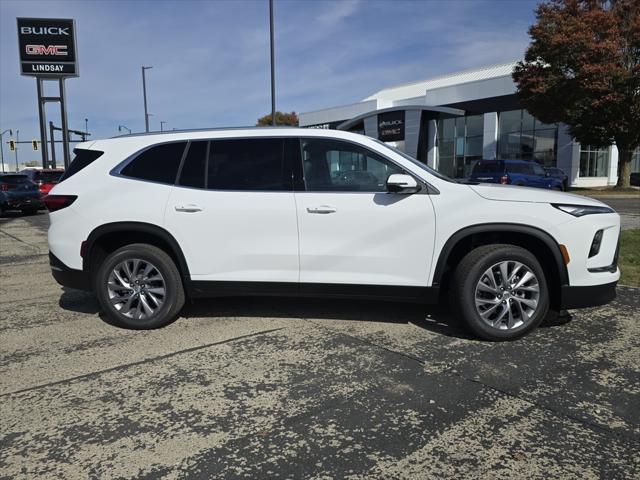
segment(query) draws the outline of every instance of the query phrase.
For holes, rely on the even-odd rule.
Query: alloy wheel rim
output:
[[[164,278],[156,266],[145,260],[134,258],[124,260],[116,265],[109,274],[107,285],[107,289],[109,300],[113,308],[127,317],[137,320],[144,320],[154,316],[162,306],[166,298],[166,286]]]
[[[486,325],[501,330],[510,330],[518,328],[529,322],[536,312],[538,308],[540,297],[540,285],[537,277],[529,267],[518,261],[508,260],[494,264],[483,273],[477,283],[475,291],[475,310]]]

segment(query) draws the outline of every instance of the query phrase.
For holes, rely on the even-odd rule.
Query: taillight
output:
[[[74,195],[48,195],[43,198],[44,204],[50,212],[54,212],[61,209],[65,208],[71,205],[78,197]]]
[[[508,177],[509,176],[505,175],[500,178],[500,184],[508,184]]]

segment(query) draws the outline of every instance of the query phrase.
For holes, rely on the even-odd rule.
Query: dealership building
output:
[[[455,179],[469,176],[475,162],[481,159],[519,159],[534,160],[545,165],[561,168],[569,177],[569,184],[576,187],[606,186],[616,184],[618,153],[616,146],[600,149],[578,143],[572,138],[565,124],[544,124],[525,111],[515,94],[516,88],[511,75],[516,62],[510,62],[385,88],[359,102],[299,114],[300,127],[338,129],[357,132],[389,143]],[[636,151],[633,158],[632,171],[640,171],[640,152]]]

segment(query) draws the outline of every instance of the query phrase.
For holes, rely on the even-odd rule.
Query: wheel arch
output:
[[[184,286],[188,285],[190,281],[190,274],[185,257],[176,239],[165,229],[156,225],[142,222],[114,222],[99,226],[90,233],[83,246],[83,271],[90,275],[108,254],[125,245],[136,243],[148,243],[164,250],[174,261],[180,273]]]
[[[449,237],[440,251],[433,276],[432,286],[440,286],[446,284],[450,270],[456,266],[466,253],[479,246],[494,243],[506,243],[516,245],[525,248],[535,255],[545,272],[550,290],[552,306],[558,308],[560,304],[561,287],[569,284],[567,269],[562,256],[559,245],[551,235],[541,229],[527,225],[506,223],[491,223],[470,226],[459,230]]]

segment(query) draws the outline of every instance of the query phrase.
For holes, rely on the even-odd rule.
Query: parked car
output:
[[[388,145],[365,136],[342,131],[287,128],[252,128],[134,135],[78,144],[72,165],[44,201],[50,211],[49,245],[52,274],[61,285],[94,291],[105,313],[115,322],[134,329],[158,328],[175,319],[187,298],[239,295],[296,295],[436,302],[444,291],[449,291],[455,311],[480,338],[509,341],[528,333],[540,323],[550,310],[596,306],[613,300],[619,275],[616,258],[621,219],[611,208],[594,199],[550,191],[542,196],[534,189],[500,185],[464,184],[454,181]]]
[[[564,191],[562,180],[547,174],[542,166],[536,162],[520,160],[479,160],[473,168],[470,180],[485,183],[494,183],[550,189]]]
[[[37,210],[43,206],[40,193],[36,184],[29,180],[28,176],[21,174],[0,174],[0,212],[4,212],[8,210],[19,210],[26,214],[32,214],[37,212]]]
[[[640,186],[640,172],[634,172],[630,174],[630,185],[636,186]]]
[[[40,192],[44,195],[48,194],[55,184],[57,184],[65,169],[52,169],[28,168],[21,171],[20,173],[27,175],[31,181],[38,185]]]
[[[550,176],[556,178],[560,179],[562,182],[562,186],[564,191],[568,190],[569,184],[569,178],[567,174],[561,169],[556,167],[544,167],[545,172]]]

